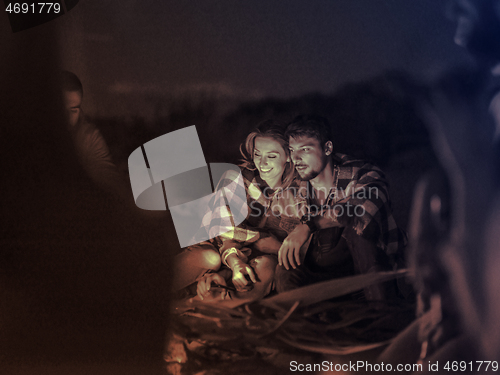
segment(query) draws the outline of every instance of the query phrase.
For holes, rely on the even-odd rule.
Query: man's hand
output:
[[[225,280],[222,276],[217,273],[209,273],[199,280],[197,286],[197,294],[200,298],[202,300],[209,295],[212,283],[216,283],[216,284],[225,286],[227,285]],[[221,299],[224,299],[227,292],[225,289],[221,294]]]
[[[254,248],[264,253],[273,254],[278,254],[278,252],[282,244],[276,237],[270,234],[269,235],[256,241],[253,245]]]
[[[299,265],[301,265],[301,262],[305,256],[305,252],[307,249],[304,250],[302,255],[300,250],[310,237],[311,233],[309,227],[305,224],[300,224],[291,232],[283,242],[279,250],[278,254],[278,258],[279,264],[289,270],[290,266],[294,268]]]

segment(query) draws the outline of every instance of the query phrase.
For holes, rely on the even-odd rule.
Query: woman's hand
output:
[[[291,232],[283,242],[279,250],[278,255],[278,260],[280,265],[285,267],[288,271],[290,267],[296,268],[296,266],[301,265],[301,262],[305,256],[306,249],[305,248],[302,254],[300,250],[307,241],[311,235],[311,231],[306,224],[300,224]]]
[[[225,286],[227,285],[225,280],[220,274],[216,273],[209,273],[199,280],[197,286],[197,294],[200,298],[202,300],[210,294],[211,286],[212,283]],[[227,292],[224,288],[221,293],[221,299],[224,299]]]
[[[251,289],[250,282],[246,277],[247,274],[251,281],[251,282],[256,283],[257,281],[255,274],[251,266],[246,263],[241,259],[234,252],[226,257],[226,263],[232,271],[232,280],[235,287],[238,291],[242,291]],[[240,249],[245,250],[246,248]]]
[[[253,270],[251,266],[245,263],[239,259],[232,261],[231,268],[233,273],[232,280],[234,285],[238,291],[241,291],[249,289],[250,280],[247,280],[246,275],[250,278],[251,282],[256,283],[257,281],[256,277]]]

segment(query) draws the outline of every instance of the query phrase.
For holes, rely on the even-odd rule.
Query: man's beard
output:
[[[297,172],[299,176],[302,181],[309,181],[317,177],[320,173],[320,172],[312,170],[310,172],[304,175],[300,174],[302,173],[298,171]]]

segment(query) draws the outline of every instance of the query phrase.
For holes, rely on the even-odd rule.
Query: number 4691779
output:
[[[45,14],[52,13],[56,13],[56,14],[61,12],[61,7],[60,3],[50,3],[41,2],[37,3],[9,3],[6,8],[5,11],[9,13],[13,13],[17,14],[22,13],[26,14],[27,13],[34,14],[47,13]]]
[[[482,371],[498,371],[499,366],[497,361],[472,361],[468,362],[464,361],[447,361],[444,367],[444,370],[451,371],[468,371],[472,372],[484,370]]]

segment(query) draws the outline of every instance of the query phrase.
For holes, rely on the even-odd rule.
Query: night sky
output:
[[[206,90],[220,94],[245,98],[275,97],[291,97],[310,92],[331,92],[345,82],[358,81],[390,69],[402,69],[424,80],[430,80],[449,65],[457,65],[467,61],[466,52],[453,44],[454,23],[446,18],[446,0],[323,0],[311,2],[302,0],[278,1],[256,0],[252,1],[196,0],[187,2],[148,0],[109,0],[103,1],[83,0],[70,12],[56,21],[60,27],[63,67],[78,73],[86,90],[85,108],[88,114],[107,115],[148,114],[147,105],[138,101],[132,107],[120,99],[124,94],[136,97],[157,96],[187,91]]]

